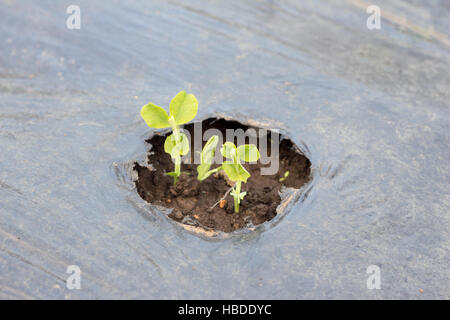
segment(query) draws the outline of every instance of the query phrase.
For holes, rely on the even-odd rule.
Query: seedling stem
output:
[[[235,186],[234,205],[235,213],[238,213],[239,211],[240,197],[239,197],[241,189],[241,181],[237,181]]]

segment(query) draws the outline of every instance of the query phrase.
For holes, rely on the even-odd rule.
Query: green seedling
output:
[[[203,149],[200,155],[200,159],[201,163],[197,168],[198,175],[197,180],[202,181],[209,177],[212,174],[221,170],[221,166],[214,169],[210,170],[211,165],[214,158],[217,145],[219,140],[218,136],[214,135],[208,140]]]
[[[141,108],[141,115],[149,127],[154,128],[172,128],[172,134],[167,137],[164,144],[164,149],[171,157],[175,165],[175,170],[166,174],[174,177],[174,184],[176,184],[181,173],[181,156],[186,155],[189,151],[189,142],[187,136],[179,130],[178,126],[186,123],[194,119],[197,113],[198,107],[198,103],[196,97],[192,94],[188,94],[183,90],[178,93],[171,101],[169,107],[170,111],[170,115],[162,108],[150,102]]]
[[[283,174],[285,175],[279,179],[279,182],[282,182],[286,180],[289,175],[289,171],[287,171]]]
[[[260,158],[260,154],[256,146],[252,144],[248,144],[237,147],[231,142],[225,142],[222,147],[221,150],[222,155],[229,160],[223,162],[222,168],[231,181],[235,182],[235,185],[231,193],[234,199],[234,208],[236,213],[238,213],[240,201],[246,196],[246,192],[241,192],[241,184],[242,182],[246,183],[248,178],[250,177],[250,173],[244,168],[240,162],[241,160],[247,162],[255,162]]]

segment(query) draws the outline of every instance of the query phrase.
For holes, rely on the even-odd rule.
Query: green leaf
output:
[[[207,178],[207,177],[212,173],[208,174],[208,169],[209,171],[210,165],[208,164],[201,164],[197,166],[197,170],[198,174],[197,179],[201,181]]]
[[[147,103],[149,104],[143,106],[141,110],[141,115],[149,127],[154,128],[166,128],[170,126],[168,120],[169,118],[165,110],[162,108],[153,104],[154,103]]]
[[[242,192],[238,195],[237,196],[239,199],[239,201],[244,199],[244,198],[247,193],[248,192]],[[236,193],[234,189],[230,192],[230,194],[231,196],[236,197]]]
[[[184,133],[180,133],[181,137],[181,143],[180,154],[184,156],[185,155],[189,152],[189,140],[185,134]]]
[[[279,179],[279,182],[283,182],[284,181],[288,178],[289,174],[289,171],[287,171],[283,174],[285,175]]]
[[[164,147],[164,151],[169,154],[172,154],[172,150],[175,148],[175,144],[173,140],[173,134],[170,134],[165,140]]]
[[[173,133],[166,138],[164,145],[164,150],[165,152],[170,154],[172,158],[175,158],[181,155],[186,155],[189,151],[189,141],[187,137],[184,133],[180,133],[180,141],[177,142]]]
[[[174,177],[178,177],[178,174],[175,172],[167,172],[166,175]]]
[[[178,180],[179,176],[180,175],[176,172],[167,172],[166,175],[171,176],[174,178],[174,184],[176,184]]]
[[[233,163],[229,161],[225,161],[222,165],[222,167],[225,172],[230,180],[235,181],[243,181],[245,184],[250,176],[250,174],[241,164],[237,163]]]
[[[177,125],[185,124],[195,118],[198,108],[198,103],[196,97],[192,94],[188,94],[183,90],[178,93],[170,102],[170,115],[174,117]]]
[[[214,172],[218,171],[217,170],[213,171],[209,171],[211,165],[214,157],[218,141],[218,136],[212,136],[207,142],[203,148],[203,149],[200,155],[201,160],[201,164],[197,167],[198,176],[197,178],[201,181],[205,179]]]
[[[221,150],[221,154],[225,157],[232,160],[236,159],[237,152],[236,150],[236,146],[231,142],[225,142],[222,147]]]
[[[205,164],[200,164],[197,168],[198,175],[197,179],[201,181],[205,180],[207,178],[212,174],[219,171],[222,167],[221,166],[216,168],[212,170],[209,170],[210,166],[211,165]]]
[[[217,135],[213,135],[207,142],[203,148],[203,149],[200,156],[201,160],[201,164],[212,164],[212,160],[213,160],[218,142],[219,139]]]
[[[238,158],[247,162],[253,162],[257,161],[260,157],[260,154],[256,146],[252,144],[244,144],[246,145],[242,145],[237,148],[237,152]]]

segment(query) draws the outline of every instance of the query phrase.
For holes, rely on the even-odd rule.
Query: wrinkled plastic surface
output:
[[[450,57],[448,37],[450,9],[447,2],[410,1],[378,1],[382,12],[381,30],[367,30],[365,3],[359,0],[335,1],[151,1],[134,2],[76,1],[81,9],[81,30],[66,29],[66,3],[51,1],[1,1],[0,5],[0,298],[372,298],[448,298],[450,290],[449,245],[449,145]],[[152,133],[138,114],[142,105],[150,101],[168,108],[169,101],[181,88],[195,94],[199,101],[199,118],[222,114],[239,120],[264,122],[273,128],[282,128],[297,145],[308,152],[313,165],[314,180],[309,194],[276,224],[251,233],[218,241],[207,240],[188,233],[165,217],[165,211],[148,205],[133,191],[129,171],[132,161],[144,161],[147,147],[144,141]],[[78,265],[82,270],[81,290],[68,290],[65,284],[68,265]],[[367,290],[368,265],[381,265],[381,290]]]

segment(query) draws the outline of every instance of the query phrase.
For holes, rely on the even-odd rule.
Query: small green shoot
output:
[[[174,184],[176,184],[181,173],[181,156],[186,155],[189,151],[189,142],[187,136],[179,130],[178,126],[186,123],[194,119],[198,110],[198,103],[196,97],[192,94],[188,94],[183,90],[178,93],[171,101],[169,107],[170,111],[170,115],[162,108],[152,103],[149,103],[141,108],[141,115],[149,127],[154,128],[172,128],[172,134],[167,137],[164,144],[164,149],[171,157],[175,165],[175,170],[166,174],[174,177]]]
[[[240,201],[246,196],[246,192],[241,192],[241,184],[242,182],[246,183],[248,178],[250,177],[250,173],[243,167],[240,161],[251,162],[257,161],[260,157],[260,154],[256,146],[252,144],[248,144],[237,147],[231,142],[225,142],[221,148],[221,152],[224,157],[231,160],[226,161],[222,164],[222,168],[225,172],[230,180],[235,182],[235,185],[230,194],[234,197],[234,208],[236,213],[238,213]]]
[[[208,140],[203,149],[200,155],[200,159],[201,163],[197,168],[198,175],[197,180],[202,181],[209,177],[212,174],[221,170],[221,166],[214,169],[210,170],[211,165],[214,158],[216,149],[219,139],[218,135],[214,135]]]
[[[283,174],[285,175],[279,179],[279,181],[280,183],[286,180],[289,175],[289,171],[287,171]]]

